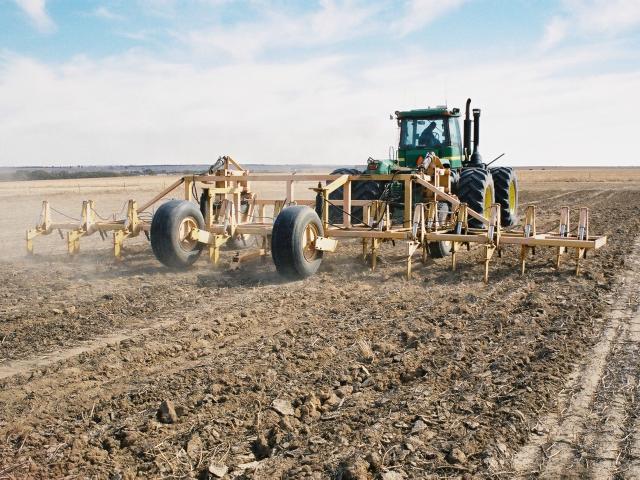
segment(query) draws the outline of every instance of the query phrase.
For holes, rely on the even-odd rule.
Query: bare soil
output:
[[[250,264],[235,272],[212,268],[204,258],[186,273],[162,269],[143,238],[129,243],[125,260],[117,263],[98,238],[83,239],[81,255],[69,260],[59,237],[36,239],[36,257],[23,256],[24,229],[36,220],[43,191],[59,211],[71,215],[84,197],[95,198],[100,213],[117,210],[130,195],[143,201],[172,179],[126,179],[130,187],[117,185],[123,179],[103,179],[94,185],[29,182],[0,186],[3,204],[0,273],[0,478],[216,478],[340,478],[345,479],[569,477],[639,476],[640,437],[637,433],[640,340],[639,283],[640,176],[636,170],[619,177],[572,170],[570,180],[563,171],[521,172],[521,202],[538,204],[539,229],[555,227],[560,205],[590,206],[592,232],[610,234],[609,244],[584,262],[581,277],[573,275],[573,262],[566,261],[558,272],[552,268],[552,251],[538,250],[523,277],[518,274],[518,253],[514,248],[492,263],[489,285],[483,284],[478,250],[460,254],[458,271],[450,272],[448,259],[416,263],[412,281],[403,279],[402,246],[384,245],[378,270],[371,272],[358,256],[359,244],[347,243],[324,261],[319,274],[302,282],[282,283],[271,262]]]

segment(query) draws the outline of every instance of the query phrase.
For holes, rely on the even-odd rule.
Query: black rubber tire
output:
[[[191,202],[183,200],[171,200],[161,205],[155,213],[152,220],[150,233],[152,250],[157,259],[167,267],[179,269],[183,269],[193,264],[201,254],[203,244],[198,242],[190,249],[185,249],[179,238],[179,229],[182,222],[189,217],[195,222],[198,228],[205,229],[204,219],[197,205]]]
[[[278,273],[287,279],[298,280],[306,278],[314,274],[318,269],[322,261],[323,251],[316,251],[313,260],[307,260],[304,255],[303,235],[308,224],[315,224],[319,236],[323,235],[322,223],[315,211],[307,206],[292,206],[283,209],[276,218],[273,225],[271,245],[272,257]]]
[[[501,226],[510,227],[516,225],[518,221],[518,201],[519,191],[517,177],[516,173],[512,167],[496,167],[490,169],[494,185],[495,193],[495,201],[501,205]],[[509,194],[512,187],[516,193],[514,199]]]
[[[485,209],[485,202],[488,191],[491,195],[491,203],[495,203],[495,194],[492,176],[490,172],[483,168],[466,168],[461,171],[460,177],[458,183],[458,197],[460,201],[466,203],[469,208],[487,217],[490,212]],[[483,223],[468,215],[468,223],[471,228],[483,228]]]
[[[352,200],[378,200],[382,193],[382,189],[379,183],[374,181],[364,181],[362,182],[356,182],[352,192]],[[353,206],[351,210],[351,223],[354,224],[362,223],[363,217],[363,207],[359,206]]]
[[[360,170],[351,168],[338,168],[330,173],[330,175],[359,175],[362,173]],[[343,187],[340,187],[335,190],[329,194],[329,199],[333,200],[334,199],[339,200],[343,199]],[[330,181],[326,182],[330,184]]]
[[[377,182],[369,180],[365,181],[352,182],[352,192],[351,196],[352,200],[375,200],[379,199],[382,191],[380,184]],[[343,212],[338,202],[333,200],[343,200],[343,186],[329,194],[329,199],[337,206],[329,205],[329,223],[341,224],[343,220]],[[362,207],[357,206],[353,206],[350,212],[352,216],[351,223],[354,224],[362,223],[363,211]],[[333,171],[331,174],[338,174],[359,175],[364,173],[356,169],[341,168]]]
[[[440,241],[436,242],[428,242],[429,255],[434,258],[441,258],[445,257],[449,255],[451,251],[451,242],[447,241]],[[440,223],[446,222],[448,215],[450,211],[450,207],[448,203],[444,202],[438,202],[438,218]]]
[[[340,187],[329,194],[329,200],[337,206],[329,205],[329,223],[342,223],[343,216],[342,211],[338,204],[337,200],[342,200],[344,188]],[[358,175],[363,173],[357,169],[351,168],[337,168],[329,174],[334,175]],[[354,190],[355,184],[352,184],[352,198],[354,198]],[[326,182],[330,184],[330,181]],[[353,206],[352,211],[353,213]]]

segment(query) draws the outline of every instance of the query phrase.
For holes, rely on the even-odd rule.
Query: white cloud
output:
[[[22,57],[5,58],[0,70],[0,165],[60,164],[207,163],[221,154],[230,154],[244,163],[308,163],[327,164],[364,162],[369,155],[383,157],[396,141],[396,125],[387,118],[394,110],[442,103],[441,86],[446,83],[450,104],[462,107],[468,95],[482,111],[482,152],[487,160],[506,150],[505,163],[516,165],[551,164],[596,165],[606,158],[615,163],[635,164],[637,160],[628,156],[610,157],[612,141],[620,151],[635,151],[635,125],[624,116],[610,113],[640,110],[640,70],[627,73],[594,73],[575,77],[566,75],[566,68],[598,64],[608,48],[574,51],[539,57],[524,56],[509,61],[468,63],[463,77],[446,73],[458,68],[459,59],[443,54],[399,55],[353,73],[351,57],[325,56],[285,64],[262,62],[203,67],[167,62],[132,53],[100,61],[77,59],[56,67]],[[434,63],[440,65],[439,73],[424,75]]]
[[[570,36],[580,35],[589,37],[600,36],[614,37],[640,27],[640,1],[636,0],[564,0],[562,4],[562,14],[555,16],[547,23],[541,45],[543,49],[555,46]]]
[[[39,31],[47,33],[55,30],[55,24],[46,11],[46,0],[15,0],[15,3],[26,13],[30,20]]]
[[[571,0],[567,4],[570,13],[577,21],[579,27],[586,32],[617,34],[634,28],[640,26],[640,3],[636,0],[602,0],[580,1]]]
[[[559,43],[566,38],[568,27],[568,23],[566,19],[556,16],[551,19],[545,27],[545,32],[542,40],[540,44],[540,49],[546,50],[557,45]]]
[[[216,54],[222,52],[237,60],[248,61],[256,58],[269,49],[330,46],[353,39],[385,33],[400,36],[407,34],[424,27],[438,18],[463,4],[465,0],[407,0],[400,9],[395,2],[376,2],[321,0],[318,9],[304,14],[295,14],[275,8],[260,6],[261,18],[250,22],[242,22],[229,26],[218,24],[205,29],[183,33],[175,33],[176,37],[201,54]],[[398,20],[388,21],[389,14]]]
[[[381,7],[353,2],[336,2],[332,0],[321,0],[319,9],[302,15],[296,15],[273,8],[261,8],[261,19],[249,22],[241,22],[230,26],[219,24],[205,29],[183,33],[175,33],[176,37],[201,54],[223,52],[238,60],[252,60],[268,49],[288,47],[308,47],[332,45],[353,38],[372,33],[377,25],[373,18]]]
[[[393,23],[393,29],[403,35],[410,33],[431,23],[438,18],[461,6],[467,0],[409,0],[406,10],[399,20]]]

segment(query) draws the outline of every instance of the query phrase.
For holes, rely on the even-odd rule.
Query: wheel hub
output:
[[[484,210],[483,215],[487,218],[488,218],[491,212],[491,207],[493,203],[493,192],[491,188],[487,187],[485,191],[484,202]]]
[[[508,197],[509,204],[509,210],[512,215],[515,215],[516,211],[516,187],[514,182],[511,182],[509,186],[509,199]]]
[[[305,228],[303,236],[303,254],[304,258],[308,261],[312,261],[316,258],[317,252],[315,248],[315,242],[319,235],[318,229],[316,225],[310,222]]]
[[[179,236],[180,246],[186,251],[190,251],[194,249],[198,243],[197,240],[192,239],[190,235],[193,230],[198,227],[197,223],[195,219],[191,217],[187,217],[182,220],[179,227]]]

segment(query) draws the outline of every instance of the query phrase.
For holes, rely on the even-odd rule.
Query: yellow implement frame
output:
[[[576,261],[576,274],[580,273],[580,260],[586,257],[587,250],[596,250],[606,244],[606,236],[589,236],[589,212],[587,208],[580,208],[577,231],[572,235],[569,225],[569,207],[561,207],[558,231],[539,233],[536,228],[536,207],[526,207],[522,229],[503,230],[500,225],[500,204],[491,204],[488,217],[471,209],[451,193],[449,171],[436,162],[419,172],[399,172],[392,175],[252,174],[229,157],[222,157],[223,162],[217,170],[202,174],[184,176],[138,208],[135,200],[129,200],[124,218],[101,222],[96,219],[94,201],[83,201],[80,223],[52,222],[49,202],[43,202],[41,220],[35,228],[27,231],[27,252],[33,254],[33,240],[40,235],[66,231],[68,254],[78,254],[80,247],[80,239],[97,232],[103,237],[108,231],[113,233],[114,255],[120,259],[125,240],[150,231],[150,223],[141,219],[139,214],[165,199],[175,190],[182,186],[184,201],[197,201],[193,194],[195,184],[203,191],[205,229],[191,228],[189,238],[205,245],[212,264],[220,262],[220,248],[232,238],[242,235],[257,236],[256,248],[237,253],[231,262],[234,269],[251,260],[269,255],[273,220],[281,210],[295,204],[309,205],[317,210],[325,233],[314,240],[316,250],[335,251],[341,239],[361,239],[363,259],[369,257],[371,268],[376,269],[378,251],[382,242],[403,241],[407,244],[406,273],[411,278],[413,256],[420,251],[423,263],[429,258],[429,242],[451,242],[451,269],[457,269],[457,257],[462,246],[479,245],[484,265],[484,281],[488,282],[490,262],[496,251],[499,256],[506,245],[518,245],[520,252],[520,271],[524,273],[527,260],[537,247],[555,248],[555,266],[559,269],[562,256],[574,249]],[[357,200],[351,198],[352,182],[369,180],[379,182],[403,182],[404,188],[402,223],[394,224],[389,203],[382,200]],[[284,185],[282,197],[277,199],[259,198],[250,185],[257,182],[280,182]],[[295,185],[300,182],[318,182],[314,189],[316,200],[296,199]],[[452,209],[447,222],[441,224],[438,215],[438,202],[447,202]],[[341,223],[330,222],[330,204],[343,210]],[[355,222],[349,213],[354,206],[363,207],[362,222]],[[414,204],[412,197],[417,188],[422,188],[424,202]],[[341,187],[343,192],[342,200],[330,200],[330,194]],[[483,228],[470,228],[467,221],[471,217],[479,221]]]

